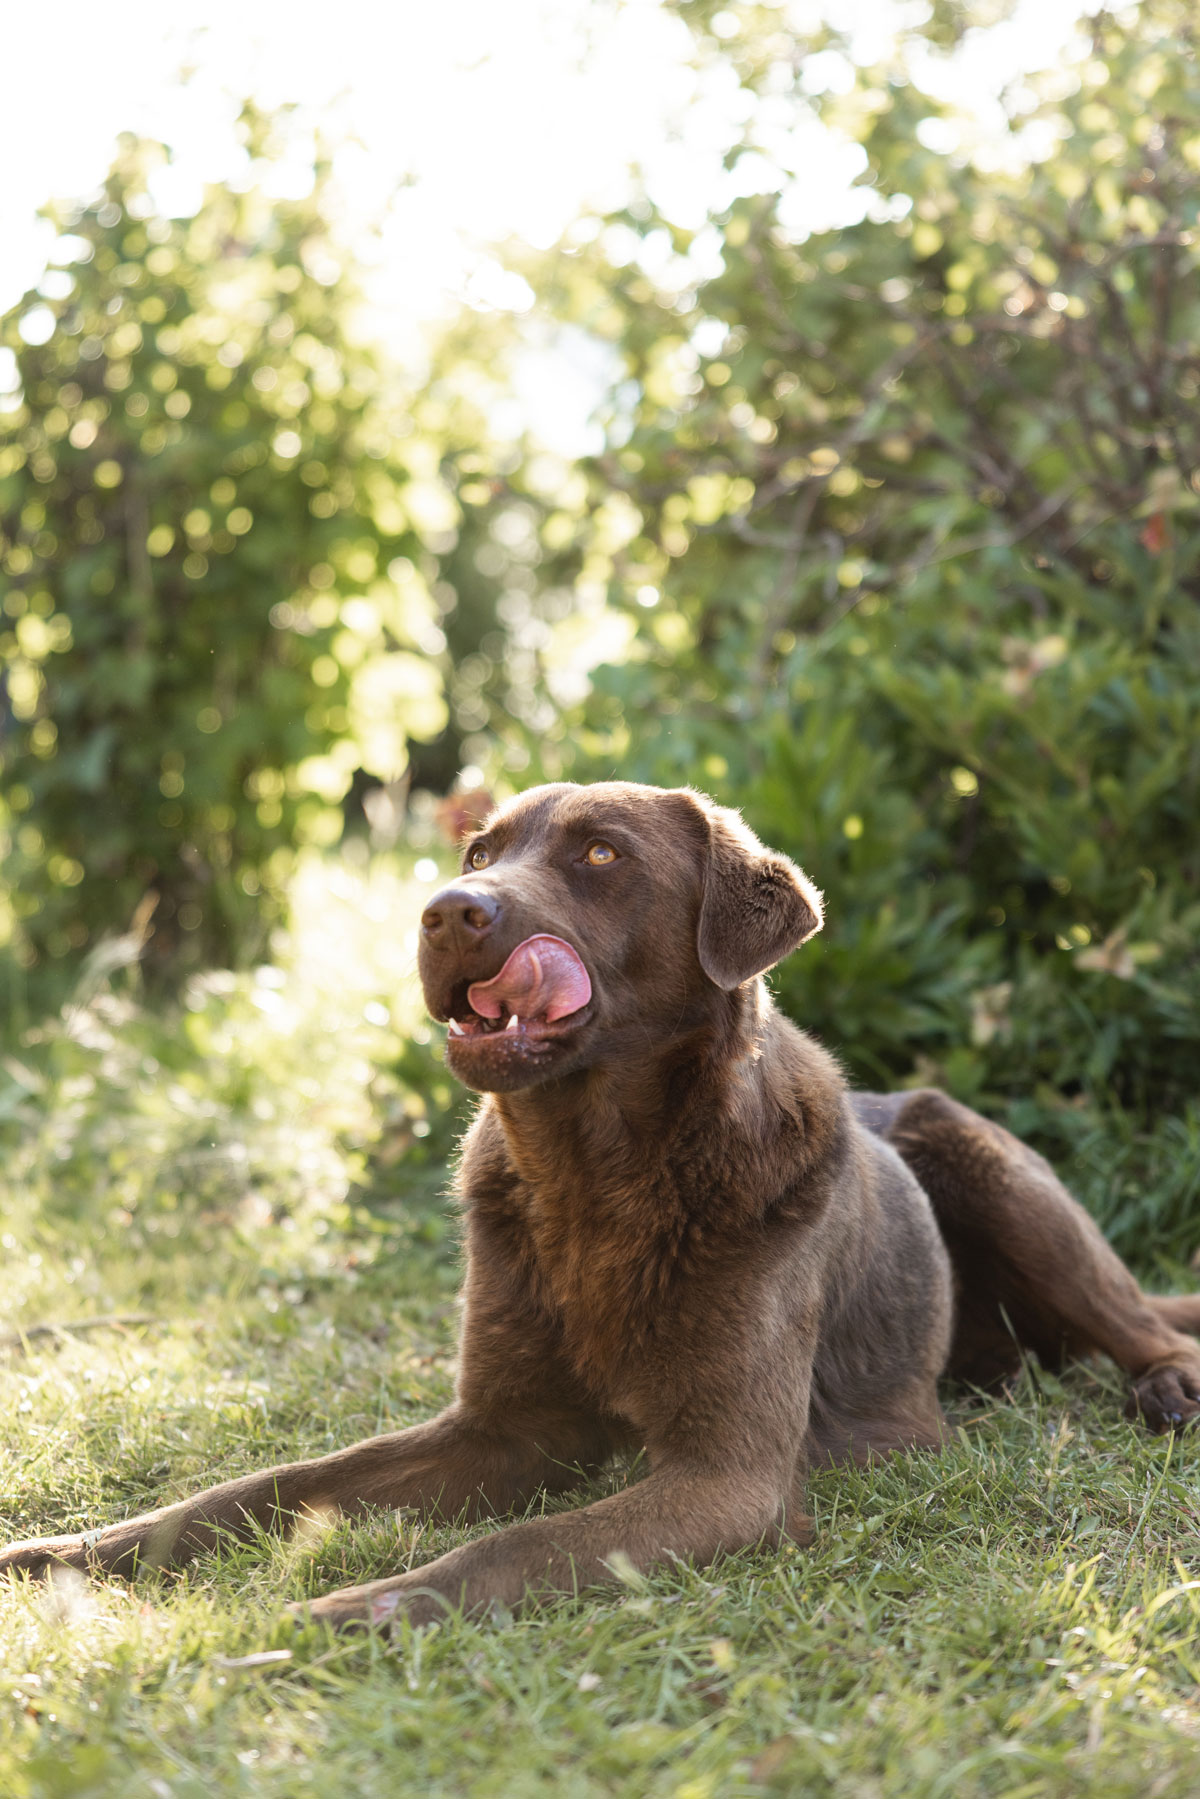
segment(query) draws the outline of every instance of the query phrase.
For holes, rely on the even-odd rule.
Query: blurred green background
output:
[[[128,134],[100,193],[51,210],[59,233],[45,278],[0,320],[0,783],[0,1129],[69,1193],[120,1188],[122,1157],[167,1156],[174,1207],[203,1203],[195,1153],[228,1126],[252,1155],[308,1155],[285,1119],[318,1113],[352,1157],[322,1204],[434,1176],[452,1139],[456,1107],[412,986],[412,925],[473,791],[615,776],[705,788],[805,866],[828,897],[826,932],[777,972],[780,1000],[867,1084],[940,1083],[1038,1143],[1139,1267],[1191,1254],[1200,1233],[1200,61],[1191,6],[1151,0],[1086,19],[1071,58],[1012,87],[1000,151],[976,152],[939,78],[970,27],[1002,29],[1004,14],[937,5],[871,60],[851,34],[768,6],[680,4],[694,66],[738,96],[732,198],[698,224],[635,180],[618,212],[586,210],[551,247],[506,246],[507,300],[465,302],[406,360],[362,330],[361,284],[338,236],[325,147],[300,198],[271,198],[271,166],[293,150],[287,109],[241,108],[248,175],[176,218],[154,200],[164,147]],[[547,441],[513,401],[545,346],[587,368],[595,411],[582,454]],[[844,224],[815,233],[796,221],[792,192],[803,159],[836,155],[849,174]],[[347,978],[313,936],[335,914]]]

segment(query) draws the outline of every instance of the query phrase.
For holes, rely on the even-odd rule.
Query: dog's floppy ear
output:
[[[735,811],[700,801],[709,831],[697,943],[701,968],[717,986],[729,991],[770,968],[822,927],[822,896],[802,871],[786,857],[765,848]]]

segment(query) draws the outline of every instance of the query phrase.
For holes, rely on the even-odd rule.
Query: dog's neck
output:
[[[591,1066],[537,1086],[493,1095],[490,1102],[501,1124],[512,1160],[522,1177],[541,1189],[556,1171],[576,1182],[582,1173],[602,1185],[611,1169],[636,1157],[643,1164],[679,1158],[680,1145],[695,1136],[697,1121],[717,1113],[744,1114],[749,1124],[763,1097],[758,1061],[764,1034],[779,1019],[760,980],[728,993],[716,992],[701,1018],[689,1022],[664,1043],[646,1045],[632,1028],[627,1041]]]
[[[830,1183],[819,1171],[830,1163],[846,1113],[843,1083],[832,1059],[776,1012],[763,990],[721,995],[707,1028],[633,1060],[605,1061],[563,1080],[489,1098],[488,1112],[502,1129],[504,1167],[465,1189],[468,1208],[485,1210],[493,1229],[514,1229],[541,1302],[560,1319],[567,1351],[592,1378],[617,1381],[638,1347],[671,1303],[696,1255],[711,1256],[723,1241],[734,1255],[760,1231],[776,1206],[797,1201],[816,1174],[812,1203],[825,1204]]]

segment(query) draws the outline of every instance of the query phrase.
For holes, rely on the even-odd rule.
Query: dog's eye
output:
[[[468,866],[474,870],[480,870],[488,866],[490,859],[488,850],[480,845],[472,849],[468,857]]]
[[[589,847],[586,853],[586,861],[593,866],[603,866],[613,863],[617,858],[617,853],[609,844],[601,842],[596,842]]]

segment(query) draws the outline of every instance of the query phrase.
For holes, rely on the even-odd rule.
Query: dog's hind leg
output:
[[[1097,1351],[1110,1355],[1133,1379],[1127,1415],[1141,1416],[1150,1427],[1163,1432],[1200,1416],[1200,1346],[1182,1331],[1200,1329],[1200,1296],[1159,1299],[1144,1294],[1093,1222],[1057,1179],[1047,1162],[1004,1129],[937,1091],[923,1090],[879,1101],[860,1095],[856,1107],[863,1121],[886,1138],[914,1171],[931,1201],[954,1268],[957,1316],[948,1372],[985,1385],[1015,1368],[1021,1350],[1032,1349],[1047,1366]]]
[[[1145,1296],[1147,1302],[1161,1319],[1178,1330],[1200,1335],[1200,1294],[1191,1295]]]

